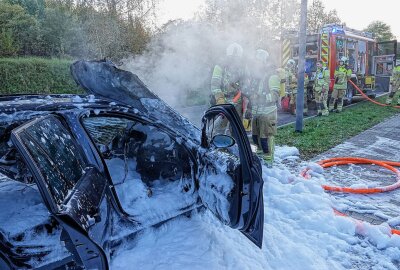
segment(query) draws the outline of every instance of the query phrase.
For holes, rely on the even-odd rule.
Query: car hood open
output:
[[[200,137],[200,131],[185,118],[170,107],[155,94],[147,88],[147,86],[140,80],[138,76],[128,71],[122,70],[118,68],[110,61],[90,61],[80,60],[73,63],[70,68],[75,82],[79,85],[89,94],[109,99],[119,103],[128,105],[133,107],[152,118],[156,119],[161,123],[186,136],[191,138],[192,140],[199,141]]]

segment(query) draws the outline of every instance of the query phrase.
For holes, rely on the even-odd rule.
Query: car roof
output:
[[[59,94],[53,95],[35,95],[24,94],[20,95],[0,95],[0,123],[5,122],[9,123],[27,120],[47,113],[71,110],[83,111],[88,110],[100,110],[132,112],[139,117],[143,118],[167,127],[184,136],[199,141],[200,137],[199,130],[186,119],[176,112],[169,114],[167,110],[163,110],[164,103],[157,100],[147,101],[146,106],[141,108],[135,108],[104,97],[100,97],[92,95]]]
[[[47,95],[28,95],[24,94],[22,95],[0,95],[0,113],[14,112],[22,110],[44,110],[42,111],[50,110],[48,111],[71,109],[75,108],[92,107],[102,106],[107,105],[107,106],[130,107],[123,104],[118,104],[112,100],[108,100],[104,98],[95,97],[94,95],[77,95],[69,94]]]

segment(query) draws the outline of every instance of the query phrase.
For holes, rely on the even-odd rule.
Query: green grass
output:
[[[337,145],[371,127],[379,123],[383,120],[400,112],[400,109],[379,106],[369,102],[362,102],[361,104],[348,108],[344,108],[343,113],[332,113],[327,117],[316,117],[305,121],[302,133],[295,132],[294,124],[283,127],[278,129],[278,134],[276,137],[276,144],[294,146],[298,148],[303,159],[309,159]],[[384,103],[386,97],[379,97],[377,101]]]

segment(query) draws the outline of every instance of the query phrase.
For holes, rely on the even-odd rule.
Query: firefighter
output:
[[[266,163],[268,167],[271,167],[274,159],[274,137],[277,132],[277,103],[279,99],[279,92],[281,80],[278,75],[274,73],[270,75],[268,72],[268,52],[260,49],[256,51],[254,66],[252,66],[250,84],[250,93],[252,105],[252,113],[253,117],[252,122],[252,137],[253,141],[258,147],[259,151]],[[272,70],[277,71],[274,69],[269,69]]]
[[[289,110],[291,114],[295,114],[295,104],[297,89],[297,79],[295,73],[295,68],[296,64],[294,60],[293,59],[289,59],[286,65],[285,70],[285,76],[286,74],[285,83],[285,90],[288,95],[289,95],[290,99],[289,106]]]
[[[334,88],[329,104],[329,111],[331,112],[335,112],[339,113],[342,111],[343,107],[343,98],[345,95],[347,88],[347,82],[351,77],[352,71],[346,67],[347,58],[346,57],[342,57],[339,61],[339,67],[335,70],[334,77],[335,81]],[[335,111],[334,107],[336,100],[337,102],[337,108]]]
[[[280,88],[279,92],[280,98],[283,98],[285,95],[285,84],[286,80],[285,69],[281,68],[279,68],[275,71],[277,72],[280,79]]]
[[[323,66],[323,62],[320,60],[316,63],[317,69],[315,74],[314,87],[314,94],[316,102],[317,110],[317,115],[320,116],[325,116],[329,115],[328,107],[327,106],[328,94],[330,78],[329,70],[327,68]]]
[[[303,114],[304,116],[308,116],[308,91],[309,77],[307,73],[305,73],[304,76],[304,91],[303,98],[304,96],[303,110]],[[297,94],[296,97],[297,99]]]
[[[390,78],[390,92],[386,100],[386,104],[389,105],[393,102],[394,97],[397,91],[398,92],[400,93],[400,65],[399,65],[395,67],[392,72],[392,76]],[[397,105],[400,105],[400,95],[399,93],[397,100]]]
[[[243,86],[243,82],[245,74],[245,69],[242,62],[243,50],[241,46],[235,42],[227,46],[225,59],[221,66],[218,64],[214,67],[211,80],[211,90],[212,96],[211,101],[211,105],[220,104],[233,104],[241,119],[243,118],[243,115],[246,110],[243,105],[248,103],[242,95],[241,89]],[[216,125],[218,133],[225,133],[228,121],[222,117]]]

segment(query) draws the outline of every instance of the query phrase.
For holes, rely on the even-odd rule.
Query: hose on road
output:
[[[400,167],[400,162],[388,161],[377,160],[364,158],[354,157],[338,157],[334,158],[331,158],[316,162],[322,167],[327,168],[339,165],[362,164],[371,164],[380,166],[389,170],[395,173],[397,181],[393,184],[386,186],[369,188],[369,187],[358,188],[348,187],[343,187],[326,185],[322,185],[323,189],[327,191],[358,194],[370,194],[386,192],[392,191],[400,187],[400,171],[396,167]],[[306,168],[299,174],[306,179],[312,178],[310,174],[309,175],[310,168]],[[347,215],[333,208],[335,214],[342,216],[348,216]],[[394,234],[400,235],[400,230],[395,229],[391,228],[391,233]]]

